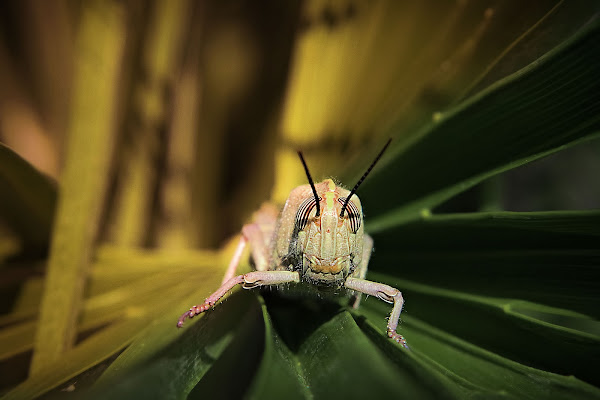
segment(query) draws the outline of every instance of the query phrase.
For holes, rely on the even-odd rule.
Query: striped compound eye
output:
[[[300,205],[297,212],[296,217],[296,225],[299,230],[304,230],[308,222],[311,213],[316,206],[316,202],[315,197],[311,197],[304,200]],[[318,199],[321,201],[321,198]]]
[[[346,205],[346,215],[348,216],[350,223],[350,227],[351,231],[355,234],[359,229],[361,225],[361,215],[359,210],[357,206],[351,201]],[[337,200],[343,206],[346,201],[346,197],[341,197]]]

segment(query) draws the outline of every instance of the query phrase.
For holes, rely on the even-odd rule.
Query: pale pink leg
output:
[[[256,270],[260,271],[264,271],[268,270],[268,250],[263,233],[258,223],[246,224],[242,229],[242,235],[224,276],[221,284],[223,285],[233,277],[236,275],[237,268],[239,265],[245,248],[247,244],[250,244],[251,252],[254,262]]]
[[[261,286],[267,286],[293,282],[296,283],[300,281],[299,273],[291,271],[256,271],[245,274],[236,276],[230,279],[215,292],[207,298],[203,304],[192,306],[189,311],[185,312],[179,319],[177,323],[177,327],[181,328],[186,318],[192,318],[196,315],[204,312],[215,305],[223,296],[237,285],[242,284],[243,288],[250,289]]]
[[[242,229],[242,234],[247,239],[250,244],[252,258],[254,262],[255,268],[258,271],[267,271],[269,268],[268,247],[262,230],[259,224],[255,223],[246,225]]]
[[[239,243],[229,264],[226,272],[221,283],[222,286],[232,278],[235,276],[237,268],[239,264],[245,248],[248,241],[243,234],[240,239]]]
[[[404,301],[401,292],[394,288],[384,284],[356,278],[348,277],[345,283],[346,288],[370,295],[378,298],[388,303],[393,303],[393,308],[388,320],[387,329],[388,336],[408,349],[407,343],[403,336],[396,332]]]
[[[365,279],[366,276],[371,255],[373,251],[373,239],[369,235],[365,234],[364,237],[364,241],[362,259],[360,265],[356,269],[351,276],[358,279]],[[358,309],[362,296],[361,292],[354,295],[354,301],[352,306],[354,309]]]

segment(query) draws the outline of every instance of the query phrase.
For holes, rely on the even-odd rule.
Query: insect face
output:
[[[341,215],[342,208],[350,192],[334,183],[332,179],[327,179],[315,185],[320,212],[317,216],[317,201],[310,185],[303,185],[293,190],[282,212],[281,221],[275,236],[277,240],[274,258],[282,260],[281,265],[287,269],[299,272],[303,280],[314,284],[332,286],[342,285],[346,277],[351,274],[360,262],[363,252],[363,230],[361,204],[357,196],[353,197],[346,207],[345,214]]]

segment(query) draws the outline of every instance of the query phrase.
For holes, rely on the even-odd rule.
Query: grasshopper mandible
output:
[[[309,182],[292,190],[278,218],[276,208],[265,203],[256,214],[253,222],[242,227],[242,235],[219,289],[207,298],[203,304],[193,306],[178,319],[177,327],[182,327],[186,318],[191,318],[210,309],[228,292],[237,285],[250,289],[263,286],[275,286],[285,284],[300,284],[309,285],[319,290],[344,289],[355,294],[354,308],[358,307],[361,294],[371,295],[393,305],[387,326],[388,336],[408,349],[405,338],[396,331],[404,301],[400,291],[390,286],[365,279],[369,261],[373,248],[373,240],[363,231],[363,217],[361,203],[355,192],[390,144],[390,139],[351,191],[338,186],[329,178],[315,185],[302,154],[298,152]],[[235,274],[244,250],[249,243],[251,247],[251,256],[256,270],[239,276]]]

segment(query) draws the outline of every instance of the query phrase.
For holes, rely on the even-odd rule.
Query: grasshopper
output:
[[[292,190],[280,214],[274,206],[265,203],[256,214],[253,222],[243,226],[241,238],[224,276],[221,286],[200,305],[194,305],[179,318],[177,327],[182,327],[185,320],[206,311],[214,306],[225,294],[239,284],[246,289],[287,284],[307,285],[320,291],[345,290],[355,294],[353,308],[358,308],[361,294],[371,295],[393,305],[387,326],[387,336],[408,349],[405,338],[396,331],[404,301],[400,291],[390,286],[365,279],[369,261],[373,248],[373,239],[364,232],[361,202],[355,192],[381,157],[390,143],[390,139],[351,191],[337,185],[329,178],[315,185],[302,154],[298,152],[309,182]],[[251,248],[251,256],[256,270],[242,275],[235,275],[245,247],[249,244]]]

